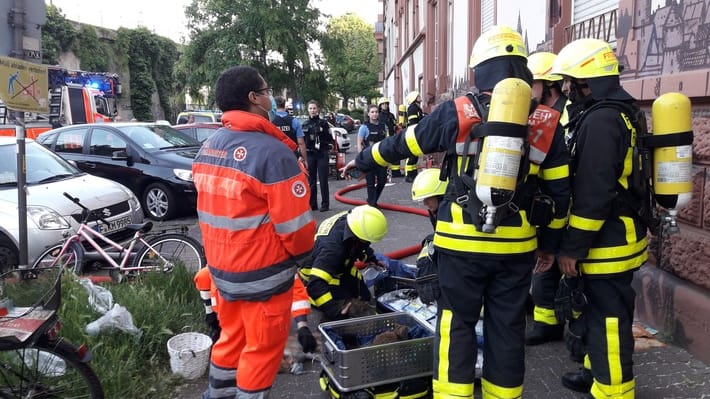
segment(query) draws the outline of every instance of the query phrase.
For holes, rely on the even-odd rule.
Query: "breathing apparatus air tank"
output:
[[[481,150],[475,175],[476,185],[476,195],[485,206],[485,222],[481,230],[486,233],[494,233],[496,229],[495,216],[497,208],[510,202],[514,196],[521,159],[524,154],[524,145],[528,132],[527,124],[531,98],[531,87],[524,81],[517,78],[507,78],[497,83],[492,92],[488,117],[485,123],[485,135],[482,139]]]
[[[691,103],[688,97],[680,93],[674,92],[661,95],[652,104],[652,140],[649,140],[653,149],[653,185],[654,197],[657,203],[668,211],[668,218],[666,222],[670,224],[670,233],[677,232],[677,224],[676,220],[677,210],[685,206],[691,200],[693,187],[692,182],[692,143],[693,139],[692,126]]]
[[[402,128],[406,128],[407,114],[406,116],[407,109],[406,105],[402,104],[398,106],[398,118],[397,122]]]

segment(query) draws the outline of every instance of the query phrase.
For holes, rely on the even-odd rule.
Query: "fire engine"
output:
[[[25,113],[26,136],[33,139],[42,132],[55,128],[68,125],[111,121],[118,111],[116,102],[122,90],[118,75],[113,73],[70,70],[53,66],[48,66],[49,110],[48,114]],[[12,119],[11,114],[0,100],[0,135],[14,136],[14,126],[7,125]]]

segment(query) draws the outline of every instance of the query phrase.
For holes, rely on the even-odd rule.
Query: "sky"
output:
[[[120,0],[116,1],[96,0],[44,0],[48,4],[53,4],[59,8],[68,19],[84,23],[115,29],[120,27],[133,28],[143,26],[159,35],[167,37],[179,43],[187,36],[184,9],[192,0]],[[359,15],[367,22],[373,24],[377,22],[377,16],[382,12],[381,3],[377,0],[361,0],[357,1],[339,0],[313,0],[312,5],[323,13],[333,16],[339,16],[349,12],[353,12]]]

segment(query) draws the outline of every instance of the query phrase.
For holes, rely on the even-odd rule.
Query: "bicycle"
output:
[[[0,398],[85,398],[100,399],[104,398],[103,389],[99,378],[88,364],[92,354],[84,345],[76,346],[58,336],[61,325],[57,313],[61,298],[61,290],[62,268],[19,269],[0,274]]]
[[[76,198],[67,193],[63,193],[64,196],[82,208],[82,219],[76,232],[61,243],[44,251],[33,264],[33,268],[60,266],[81,275],[85,261],[99,262],[100,267],[107,268],[115,280],[121,281],[126,274],[131,275],[146,271],[170,271],[178,261],[183,264],[187,270],[195,272],[206,265],[204,250],[199,242],[187,235],[187,226],[174,226],[151,232],[153,226],[152,222],[137,224],[130,224],[124,227],[133,232],[133,236],[126,246],[120,244],[103,235],[98,229],[86,225],[92,212]],[[97,223],[109,224],[104,219],[94,213]],[[103,243],[106,249],[102,248],[99,242]],[[130,259],[132,266],[127,266]]]

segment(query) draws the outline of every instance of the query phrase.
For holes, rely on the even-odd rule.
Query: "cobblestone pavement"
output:
[[[636,399],[710,399],[710,367],[678,347],[662,344],[652,337],[637,339],[637,348],[634,358],[634,370],[636,377]],[[526,349],[526,373],[524,385],[524,398],[540,398],[573,399],[582,396],[563,387],[560,382],[561,375],[568,371],[575,371],[580,366],[568,358],[563,342],[555,342]],[[421,216],[385,211],[388,221],[389,230],[385,239],[374,246],[376,251],[385,253],[418,243],[431,229],[429,221]],[[299,375],[279,374],[271,391],[271,399],[321,399],[330,397],[320,391],[318,380],[321,368],[319,362],[306,362],[304,366],[304,373]],[[380,202],[412,206],[418,206],[410,200],[411,184],[405,183],[403,178],[396,178],[393,185],[387,186]],[[177,399],[199,398],[207,383],[206,377],[178,388]],[[314,213],[319,221],[351,207],[331,199],[331,211]],[[351,182],[330,180],[331,196]],[[346,194],[348,198],[365,200],[366,190],[362,189]],[[475,398],[481,398],[480,389],[476,388]],[[415,263],[411,256],[403,260],[408,263]],[[637,335],[649,335],[642,332]]]

